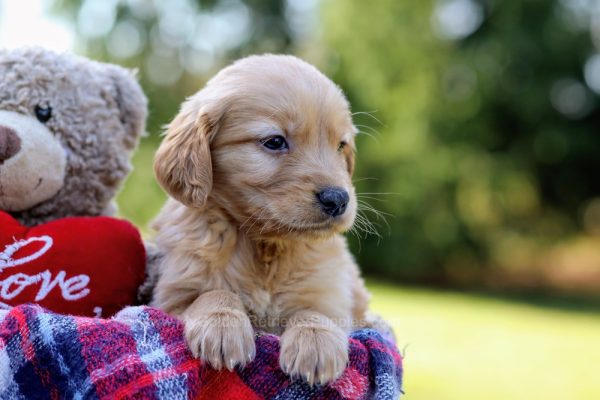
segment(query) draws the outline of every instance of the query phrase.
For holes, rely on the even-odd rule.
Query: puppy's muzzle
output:
[[[21,147],[21,141],[17,134],[11,128],[0,125],[0,164],[11,158],[18,153]]]
[[[324,213],[332,217],[336,217],[342,215],[346,210],[349,200],[349,195],[347,191],[341,188],[335,187],[327,187],[316,194],[317,198]]]

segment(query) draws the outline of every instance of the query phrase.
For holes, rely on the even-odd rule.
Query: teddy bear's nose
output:
[[[0,164],[9,159],[19,152],[21,145],[21,141],[18,135],[10,128],[0,125]]]

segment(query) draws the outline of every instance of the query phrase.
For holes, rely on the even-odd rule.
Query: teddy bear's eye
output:
[[[49,105],[45,106],[36,105],[35,108],[35,114],[37,119],[42,123],[46,123],[52,116],[52,109]]]

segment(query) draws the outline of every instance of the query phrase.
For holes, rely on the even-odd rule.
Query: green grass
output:
[[[407,399],[418,400],[476,400],[562,399],[589,400],[600,399],[600,380],[598,376],[600,357],[600,312],[581,311],[565,308],[561,309],[476,295],[392,286],[378,282],[368,284],[373,294],[372,309],[382,315],[393,324],[401,348],[405,348],[405,390]]]

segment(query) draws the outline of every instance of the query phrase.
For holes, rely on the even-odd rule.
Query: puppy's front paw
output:
[[[254,359],[255,351],[254,332],[249,318],[244,312],[234,309],[226,309],[191,318],[185,318],[185,335],[188,345],[194,356],[208,362],[213,368],[218,369],[226,368],[232,370],[237,366],[243,366]]]
[[[294,326],[287,329],[281,337],[281,344],[280,365],[283,371],[292,377],[299,377],[306,380],[310,384],[316,383],[324,384],[336,379],[341,376],[348,362],[347,338],[344,332],[336,327],[306,326]]]

